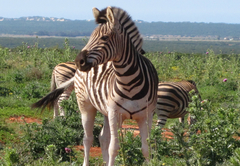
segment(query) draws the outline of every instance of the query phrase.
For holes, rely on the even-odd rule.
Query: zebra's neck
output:
[[[146,67],[144,58],[134,47],[133,44],[131,48],[131,49],[124,50],[122,54],[126,56],[121,57],[120,61],[116,62],[113,62],[113,67],[115,72],[116,80],[114,84],[114,88],[116,93],[120,96],[124,98],[131,99],[137,99],[141,98],[141,96],[146,95],[144,88],[149,89],[145,87],[148,86],[148,78],[146,78],[146,74],[144,71]],[[141,92],[140,96],[139,93],[139,92]]]

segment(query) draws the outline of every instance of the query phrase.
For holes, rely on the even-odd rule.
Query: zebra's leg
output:
[[[179,121],[184,129],[184,117],[186,116],[181,116],[183,117],[179,117]]]
[[[156,125],[161,127],[162,129],[164,127],[166,123],[170,113],[168,113],[172,111],[168,111],[159,109],[156,111],[156,113],[158,117],[157,124]]]
[[[114,110],[110,109],[111,111],[108,112],[109,127],[110,131],[110,142],[108,151],[109,153],[109,161],[108,166],[112,166],[114,165],[115,157],[117,156],[118,152],[119,148],[120,150],[118,135],[118,130],[122,124],[122,123],[125,118],[123,119],[121,115]]]
[[[146,115],[139,119],[136,119],[137,122],[139,127],[141,139],[142,145],[141,149],[144,156],[147,161],[149,161],[149,148],[148,144],[147,139],[150,135],[151,131],[152,123],[153,113],[148,113],[148,116],[146,116]]]
[[[65,91],[63,91],[65,92],[61,94],[58,101],[58,106],[60,114],[60,116],[65,116],[65,112],[61,105],[61,102],[64,100],[66,100],[70,97],[72,90],[73,92],[74,86],[72,86],[70,87]]]
[[[53,118],[56,118],[57,117],[59,112],[58,113],[59,109],[58,101],[55,101],[54,104],[54,113]]]
[[[99,137],[100,144],[102,153],[103,159],[106,163],[107,166],[108,164],[109,158],[108,147],[109,149],[110,137],[110,130],[109,126],[108,117],[106,116],[104,116],[104,125],[100,134]]]
[[[90,102],[82,101],[81,100],[77,94],[77,99],[79,108],[81,112],[82,122],[83,127],[84,131],[83,145],[84,147],[84,161],[83,166],[88,166],[89,164],[89,158],[90,148],[93,142],[94,136],[93,137],[93,132],[94,122],[97,110],[94,108]]]
[[[183,117],[179,117],[179,121],[180,123],[184,123],[184,115]]]
[[[193,117],[192,117],[190,113],[189,113],[187,121],[188,121],[188,125],[194,125],[192,124],[196,123],[196,119]]]
[[[192,120],[191,116],[189,112],[187,120],[188,124],[188,125],[192,125],[193,123],[193,118]]]

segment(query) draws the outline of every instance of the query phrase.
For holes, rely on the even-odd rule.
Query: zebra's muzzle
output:
[[[80,52],[77,56],[75,60],[75,63],[78,69],[81,71],[87,72],[90,71],[90,70],[92,66],[92,65],[91,63],[87,63],[87,57],[88,51],[86,50],[84,50]]]

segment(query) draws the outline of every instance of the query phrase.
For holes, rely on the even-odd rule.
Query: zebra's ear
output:
[[[94,7],[92,10],[95,20],[97,20],[100,14],[100,11],[96,8]]]
[[[107,7],[106,11],[107,9],[106,13],[106,16],[108,20],[111,24],[114,24],[114,17],[113,12],[111,7],[109,7],[111,6]]]
[[[97,8],[94,8],[92,9],[95,20],[96,23],[99,24],[103,24],[107,22],[108,21],[106,17],[106,10],[99,11]]]

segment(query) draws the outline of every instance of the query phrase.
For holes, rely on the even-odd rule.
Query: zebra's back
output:
[[[67,62],[65,63],[61,63],[54,67],[54,69],[52,73],[51,84],[51,91],[53,91],[57,88],[62,84],[67,82],[69,80],[74,77],[76,71],[76,67],[74,62]],[[64,100],[68,99],[72,92],[74,88],[74,84],[70,84],[72,85],[70,86],[66,89],[64,91],[59,97],[57,101],[57,102],[54,103],[54,118],[60,115],[61,116],[65,116],[65,113],[60,103]]]
[[[196,85],[194,81],[181,81],[179,82],[162,82],[158,84],[158,93],[157,108],[156,112],[158,117],[158,124],[164,126],[167,120],[167,118],[182,118],[188,113],[186,109],[190,100],[189,97],[189,93],[193,88],[197,94],[198,92]]]
[[[58,87],[63,83],[70,79],[74,76],[76,71],[76,67],[74,62],[67,62],[65,63],[61,63],[56,66],[55,67],[52,73],[51,87],[51,91],[52,91]]]

